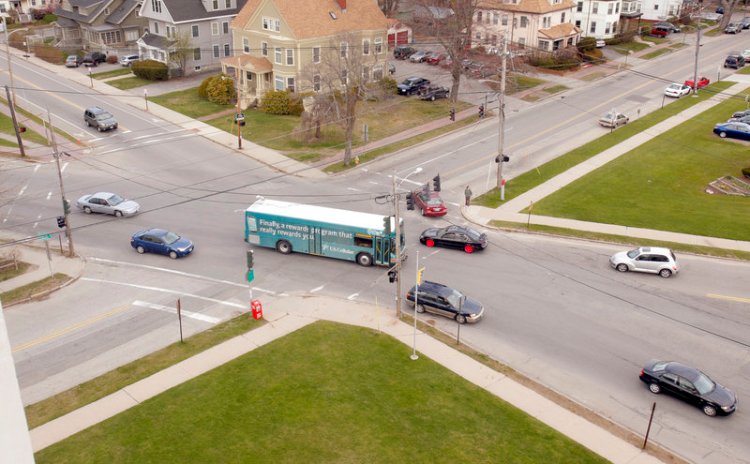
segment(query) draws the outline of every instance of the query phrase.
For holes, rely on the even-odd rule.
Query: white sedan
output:
[[[87,214],[96,213],[112,214],[118,217],[125,216],[130,216],[136,214],[141,206],[137,202],[130,200],[126,200],[116,194],[105,192],[99,192],[91,195],[85,195],[78,199],[77,203],[77,207],[81,209]]]
[[[693,90],[689,86],[682,84],[676,83],[672,83],[665,89],[664,94],[669,97],[678,98],[689,94]]]

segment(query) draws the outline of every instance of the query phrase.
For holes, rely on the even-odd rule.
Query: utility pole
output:
[[[237,103],[236,116],[235,121],[237,125],[238,149],[242,149],[241,125],[244,120],[240,120],[241,110],[241,74],[240,70],[241,64],[241,57],[238,56],[238,61],[236,69],[237,93]]]
[[[25,158],[25,152],[22,139],[20,129],[17,120],[15,111],[14,104],[9,104],[12,121],[17,139],[20,151],[20,155]],[[12,102],[9,88],[6,84],[5,88],[7,97],[9,102]]]
[[[694,96],[697,95],[698,87],[698,65],[699,53],[701,34],[700,20],[699,19],[697,28],[696,41],[695,55],[694,68],[693,91]],[[702,15],[703,9],[702,2],[699,8],[699,17],[703,16]]]
[[[60,161],[61,153],[58,152],[55,135],[50,113],[47,109],[48,117],[49,127],[53,151],[53,155],[55,159],[56,163],[61,194],[64,216],[65,232],[68,243],[68,256],[71,257],[75,256],[69,213],[70,213],[70,204],[66,198],[65,194]]]
[[[505,201],[505,183],[503,178],[504,140],[505,116],[504,110],[505,104],[506,83],[507,65],[507,56],[508,54],[506,37],[503,34],[503,49],[501,59],[500,93],[499,98],[499,115],[498,138],[498,157],[496,158],[497,164],[497,188],[500,189],[501,201]]]
[[[401,239],[401,235],[399,213],[400,204],[398,195],[396,189],[397,188],[396,181],[395,171],[392,177],[394,210],[396,233],[396,242],[395,246],[396,262],[395,266],[396,276],[396,314],[397,318],[401,318],[401,279],[400,275],[401,267],[401,249],[400,245]]]

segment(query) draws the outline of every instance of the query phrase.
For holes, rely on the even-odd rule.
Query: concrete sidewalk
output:
[[[48,255],[44,246],[39,246],[39,241],[35,246],[21,245],[15,246],[20,252],[19,260],[31,264],[31,268],[25,273],[17,277],[0,282],[0,294],[46,278],[56,273],[61,273],[76,279],[80,276],[84,269],[85,263],[83,259],[78,256],[71,258],[62,255],[59,250],[57,237],[49,240],[50,253]],[[4,303],[5,309],[13,305]]]

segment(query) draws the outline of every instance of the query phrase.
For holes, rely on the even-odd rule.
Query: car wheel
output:
[[[672,273],[672,271],[668,269],[663,269],[659,271],[659,275],[664,278],[668,278],[671,277]]]
[[[462,324],[466,323],[466,318],[464,315],[458,314],[455,319],[457,323]]]
[[[629,271],[629,269],[627,265],[623,263],[621,263],[617,265],[616,268],[619,272],[625,272]]]
[[[103,132],[101,131],[103,130],[101,126],[98,126],[97,129],[99,132]]]
[[[435,241],[431,239],[427,239],[429,240],[426,240],[425,245],[428,247],[434,247],[435,245]]]
[[[123,215],[123,213],[121,211],[117,210],[115,210],[114,215],[116,217],[122,217]]]
[[[705,405],[702,407],[704,414],[711,417],[716,416],[717,412],[717,409],[713,406],[709,404]]]
[[[91,127],[91,125],[89,121],[88,120],[84,121],[86,122],[87,127]]]
[[[170,251],[169,253],[169,257],[172,259],[177,259],[178,257],[178,256],[177,252],[173,251]]]
[[[719,133],[720,138],[726,138],[727,136],[727,134],[723,131]]]
[[[86,205],[83,209],[84,213],[89,214],[93,213],[92,212],[91,208],[87,206]]]
[[[466,244],[464,247],[464,251],[467,253],[472,253],[474,252],[474,248],[473,245],[469,244]]]
[[[140,254],[144,254],[145,253],[145,249],[144,247],[139,245],[139,246],[136,247],[136,251]]]
[[[431,101],[435,101],[436,97],[434,95],[430,97]]]
[[[661,392],[661,388],[659,384],[655,383],[650,383],[648,387],[651,392],[655,394],[659,394]]]
[[[425,312],[425,308],[422,304],[418,304],[416,307],[416,312],[419,313],[423,313]]]
[[[288,241],[284,240],[279,240],[281,241],[277,242],[276,247],[277,251],[278,251],[283,254],[290,254],[292,251],[292,246]]]

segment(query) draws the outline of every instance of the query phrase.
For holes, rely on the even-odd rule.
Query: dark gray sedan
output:
[[[94,194],[84,195],[77,200],[77,207],[81,209],[87,214],[96,213],[110,214],[117,217],[134,215],[139,211],[140,205],[136,202],[131,200],[127,200],[113,193],[105,192],[99,192]]]

